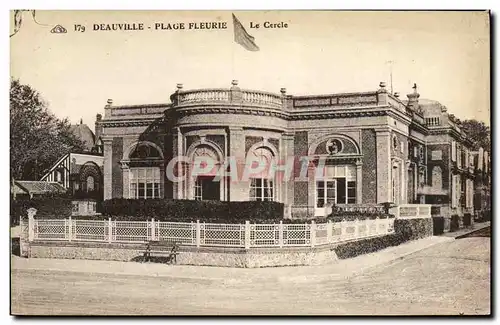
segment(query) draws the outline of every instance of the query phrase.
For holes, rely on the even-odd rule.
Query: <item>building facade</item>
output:
[[[288,95],[284,88],[277,94],[260,91],[240,89],[236,80],[229,89],[212,89],[184,90],[180,83],[167,104],[115,106],[110,99],[104,109],[104,118],[99,114],[96,121],[97,142],[102,145],[104,199],[119,198],[153,198],[244,201],[251,200],[272,200],[284,203],[297,216],[324,216],[326,205],[372,205],[389,202],[397,205],[411,203],[430,203],[443,205],[449,213],[461,214],[472,208],[474,179],[469,167],[472,162],[470,150],[471,143],[459,128],[449,119],[445,108],[437,102],[420,102],[416,84],[406,100],[402,100],[397,93],[391,95],[382,81],[376,91],[307,96]],[[281,173],[265,173],[243,177],[249,158],[276,166]],[[190,163],[200,157],[206,157],[215,162],[213,169],[193,172],[196,166]],[[238,178],[216,177],[221,169]],[[176,177],[168,177],[168,171],[173,165]],[[283,176],[289,166],[292,175]]]
[[[71,152],[64,155],[50,168],[40,181],[49,184],[58,184],[64,189],[65,193],[70,195],[73,200],[73,214],[78,215],[91,215],[98,212],[98,203],[103,201],[103,169],[104,159],[99,139],[99,133],[95,134],[87,125],[80,122],[80,124],[72,125],[70,130],[84,143],[84,151],[79,153]]]

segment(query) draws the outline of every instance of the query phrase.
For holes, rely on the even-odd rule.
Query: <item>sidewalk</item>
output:
[[[479,223],[475,223],[470,227],[461,229],[457,231],[452,232],[448,232],[441,235],[439,236],[450,237],[458,239],[473,232],[483,229],[490,226],[492,222],[488,221],[486,222]]]
[[[172,265],[148,263],[108,261],[86,260],[38,259],[27,259],[12,255],[11,264],[12,270],[32,270],[93,273],[161,277],[168,277],[180,279],[200,279],[214,281],[219,281],[226,284],[260,281],[299,282],[308,281],[306,282],[323,281],[329,279],[347,278],[364,272],[369,269],[389,263],[437,244],[453,241],[454,238],[434,236],[410,242],[394,247],[390,247],[375,253],[366,254],[351,259],[339,260],[330,265],[265,268],[228,268],[204,266]]]

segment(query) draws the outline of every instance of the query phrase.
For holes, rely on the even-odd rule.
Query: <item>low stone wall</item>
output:
[[[129,261],[140,260],[142,257],[142,252],[144,249],[144,244],[109,244],[85,242],[64,242],[38,241],[30,243],[30,249],[29,256],[33,258],[49,258],[72,259],[104,260],[119,261]]]
[[[268,250],[258,249],[244,250],[232,252],[222,252],[211,249],[186,250],[179,254],[176,263],[186,265],[211,266],[240,267],[249,268],[288,266],[300,266],[323,265],[334,263],[337,259],[336,253],[330,246],[318,248],[308,248],[266,249]]]
[[[321,265],[333,263],[337,260],[336,253],[329,247],[307,248],[297,247],[299,248],[253,249],[248,250],[240,249],[208,248],[180,247],[177,259],[177,264],[182,265],[233,267],[249,268],[304,265]],[[37,258],[80,259],[123,261],[143,261],[144,244],[107,244],[84,242],[47,242],[31,242],[30,247],[30,257]]]

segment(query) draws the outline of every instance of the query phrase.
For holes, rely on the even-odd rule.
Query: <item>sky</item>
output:
[[[328,11],[234,11],[236,15],[260,48],[259,52],[250,52],[234,42],[231,11],[40,11],[36,12],[37,25],[26,12],[20,31],[10,39],[10,75],[37,89],[49,104],[49,109],[59,117],[68,117],[73,124],[82,120],[93,129],[96,114],[103,114],[107,99],[112,98],[115,105],[167,103],[177,84],[182,82],[184,89],[211,88],[229,88],[233,79],[238,80],[241,88],[269,91],[279,93],[280,88],[286,88],[288,94],[304,95],[377,90],[380,81],[386,81],[390,88],[391,64],[393,90],[405,98],[415,82],[422,98],[437,100],[447,107],[449,112],[463,119],[475,118],[490,125],[490,52],[489,19],[487,12],[350,12]],[[141,31],[93,31],[94,24],[109,24],[114,23],[144,23],[145,29]],[[227,22],[227,29],[213,30],[187,30],[189,22]],[[186,30],[154,30],[155,23],[176,23],[185,22]],[[288,28],[263,28],[262,24],[267,21],[273,23],[286,23]],[[49,32],[58,23],[69,31],[63,35]],[[85,32],[75,31],[75,23],[85,26]],[[250,23],[262,25],[259,29],[250,28]]]

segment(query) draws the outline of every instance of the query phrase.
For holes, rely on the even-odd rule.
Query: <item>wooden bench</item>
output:
[[[150,262],[152,256],[167,256],[167,263],[176,263],[176,257],[178,254],[178,250],[179,246],[175,242],[167,241],[151,241],[147,243],[146,242],[146,246],[143,252],[144,256],[143,261]]]

